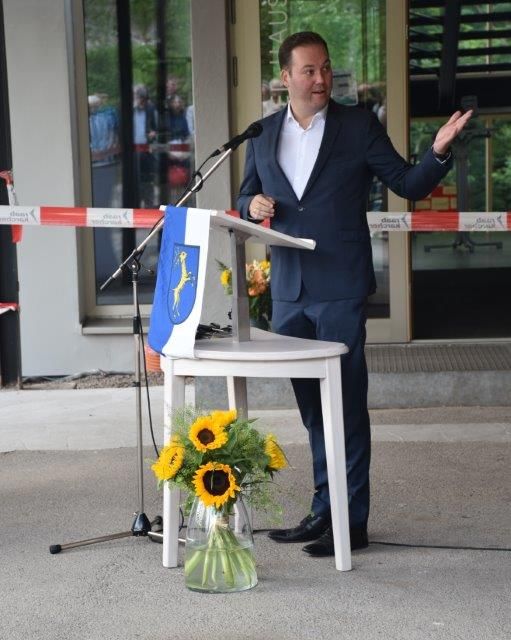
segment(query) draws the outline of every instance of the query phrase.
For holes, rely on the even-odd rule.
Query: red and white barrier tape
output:
[[[1,315],[9,311],[15,311],[19,309],[19,305],[17,303],[5,302],[4,303],[0,303],[0,315]]]
[[[415,211],[404,213],[392,213],[368,212],[367,217],[369,227],[372,232],[377,231],[465,231],[469,232],[484,231],[506,231],[511,230],[511,212],[453,212],[431,211]]]
[[[50,226],[101,227],[120,227],[131,228],[135,227],[150,228],[161,218],[162,214],[159,210],[141,209],[124,209],[69,207],[52,207],[46,206],[40,207],[28,206],[0,206],[0,224],[15,224],[29,226]]]
[[[10,206],[0,206],[0,225],[11,225],[46,226],[50,225],[88,227],[150,228],[159,220],[162,214],[160,210],[149,209],[103,208]],[[396,213],[368,212],[367,218],[371,232],[382,231],[506,231],[511,230],[511,212],[464,212],[418,211],[414,212]]]

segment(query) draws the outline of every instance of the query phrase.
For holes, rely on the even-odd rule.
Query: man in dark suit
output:
[[[316,242],[316,251],[272,247],[272,328],[281,335],[344,342],[350,352],[341,358],[351,545],[352,549],[368,547],[370,435],[367,396],[368,377],[364,353],[367,297],[376,290],[369,230],[366,217],[367,198],[373,175],[402,197],[417,201],[431,191],[452,166],[449,146],[472,114],[458,112],[440,129],[432,146],[417,166],[411,166],[395,151],[384,129],[372,112],[339,105],[331,100],[332,71],[326,42],[317,33],[301,32],[290,36],[280,45],[279,56],[282,82],[289,94],[288,108],[264,119],[262,135],[248,142],[244,177],[240,190],[238,208],[245,219],[256,222],[271,218],[271,228],[297,237],[313,238]],[[315,490],[310,514],[294,528],[270,531],[270,538],[279,542],[312,542],[303,548],[311,556],[334,555],[327,472],[319,387],[319,381],[293,379],[292,383],[303,422],[308,431],[312,455]]]

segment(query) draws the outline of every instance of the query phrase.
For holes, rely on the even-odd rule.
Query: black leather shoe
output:
[[[279,529],[271,530],[268,534],[269,538],[275,541],[287,543],[296,542],[305,542],[315,540],[321,536],[330,526],[330,516],[317,516],[310,514],[300,522],[297,527],[288,529]]]
[[[311,556],[314,557],[320,557],[335,556],[334,547],[333,532],[331,527],[328,528],[321,537],[314,542],[305,546],[303,550]],[[368,546],[367,529],[353,528],[350,531],[350,535],[351,549],[352,551],[369,547]]]

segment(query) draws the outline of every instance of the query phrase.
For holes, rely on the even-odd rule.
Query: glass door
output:
[[[88,115],[91,168],[92,206],[99,207],[156,209],[160,203],[176,202],[189,180],[194,168],[195,124],[192,82],[190,0],[165,0],[155,3],[131,0],[121,9],[115,0],[83,0],[87,71]],[[121,262],[147,235],[147,229],[95,228],[93,232],[94,274],[87,277],[87,313],[95,317],[121,316],[131,311],[132,294],[129,274],[124,274],[104,292],[99,287]],[[139,276],[140,303],[149,306],[152,302],[160,239],[156,236],[146,247],[143,263],[149,268],[141,269]],[[192,197],[188,204],[195,205]]]
[[[458,210],[479,212],[481,220],[485,220],[486,212],[501,212],[500,216],[488,220],[488,231],[421,232],[412,234],[413,321],[413,338],[418,340],[485,339],[509,338],[511,334],[511,298],[507,293],[511,279],[511,233],[497,230],[511,207],[511,198],[509,150],[511,143],[511,119],[508,114],[495,116],[475,116],[467,128],[463,140],[456,142],[454,167],[429,198],[416,203],[417,209],[426,211],[430,209],[447,213]],[[420,156],[431,143],[432,136],[446,119],[413,119],[411,126],[412,152]],[[459,178],[466,175],[466,181]]]
[[[383,0],[339,0],[323,3],[312,0],[249,0],[231,3],[233,67],[235,73],[232,90],[233,131],[241,131],[252,121],[284,108],[287,103],[287,94],[279,79],[278,48],[286,36],[297,31],[310,30],[319,32],[328,43],[334,72],[333,98],[342,104],[373,111],[388,131],[397,149],[404,156],[407,152],[407,74],[406,3],[394,3],[391,17]],[[368,339],[373,342],[405,341],[409,339],[408,260],[408,240],[405,233],[376,232],[372,234],[373,256],[377,281],[377,291],[369,300]],[[380,182],[375,179],[367,205],[367,211],[406,211],[407,203],[386,190]],[[235,187],[239,184],[243,154],[238,154],[235,172]]]

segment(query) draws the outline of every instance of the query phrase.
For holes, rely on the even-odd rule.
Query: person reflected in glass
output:
[[[168,105],[170,101],[173,97],[178,95],[178,89],[179,83],[178,79],[174,76],[168,76],[166,82],[166,92],[165,96],[166,104]]]
[[[263,81],[261,85],[261,100],[263,116],[264,117],[265,104],[269,101],[270,97],[270,93],[269,84],[267,81]]]
[[[175,199],[186,185],[190,177],[191,155],[190,141],[191,135],[186,116],[185,106],[185,102],[179,95],[175,94],[170,99],[167,104],[166,119],[166,129],[169,137],[168,168],[167,174],[168,180],[171,190],[171,198]]]
[[[179,95],[175,95],[167,102],[167,129],[170,140],[181,141],[188,141],[190,136],[190,132],[186,116],[184,100]]]
[[[115,188],[118,183],[120,160],[119,135],[119,122],[117,110],[108,104],[108,96],[104,95],[93,94],[88,96],[89,116],[89,127],[92,174],[93,204],[97,207],[114,207],[114,194]]]
[[[134,141],[135,168],[139,199],[138,206],[146,208],[153,208],[155,200],[155,182],[156,162],[150,146],[155,141],[157,134],[157,112],[149,97],[148,91],[145,85],[139,84],[134,87],[134,100],[133,119]]]
[[[283,99],[283,94],[285,89],[280,80],[281,79],[273,78],[268,84],[268,98],[263,101],[263,118],[282,109],[287,104]]]
[[[358,106],[372,111],[373,113],[377,114],[379,108],[383,103],[383,95],[382,91],[384,87],[381,82],[376,82],[372,83],[363,83],[357,86]]]
[[[191,104],[186,107],[185,115],[190,135],[192,139],[190,142],[193,142],[193,137],[195,133],[195,111],[194,106],[195,105]]]
[[[92,206],[109,208],[121,206],[120,157],[119,132],[119,119],[117,109],[110,104],[108,94],[92,94],[88,96],[92,191]],[[94,233],[95,268],[98,281],[103,282],[114,269],[119,262],[121,249],[121,235],[118,229],[95,228]]]

